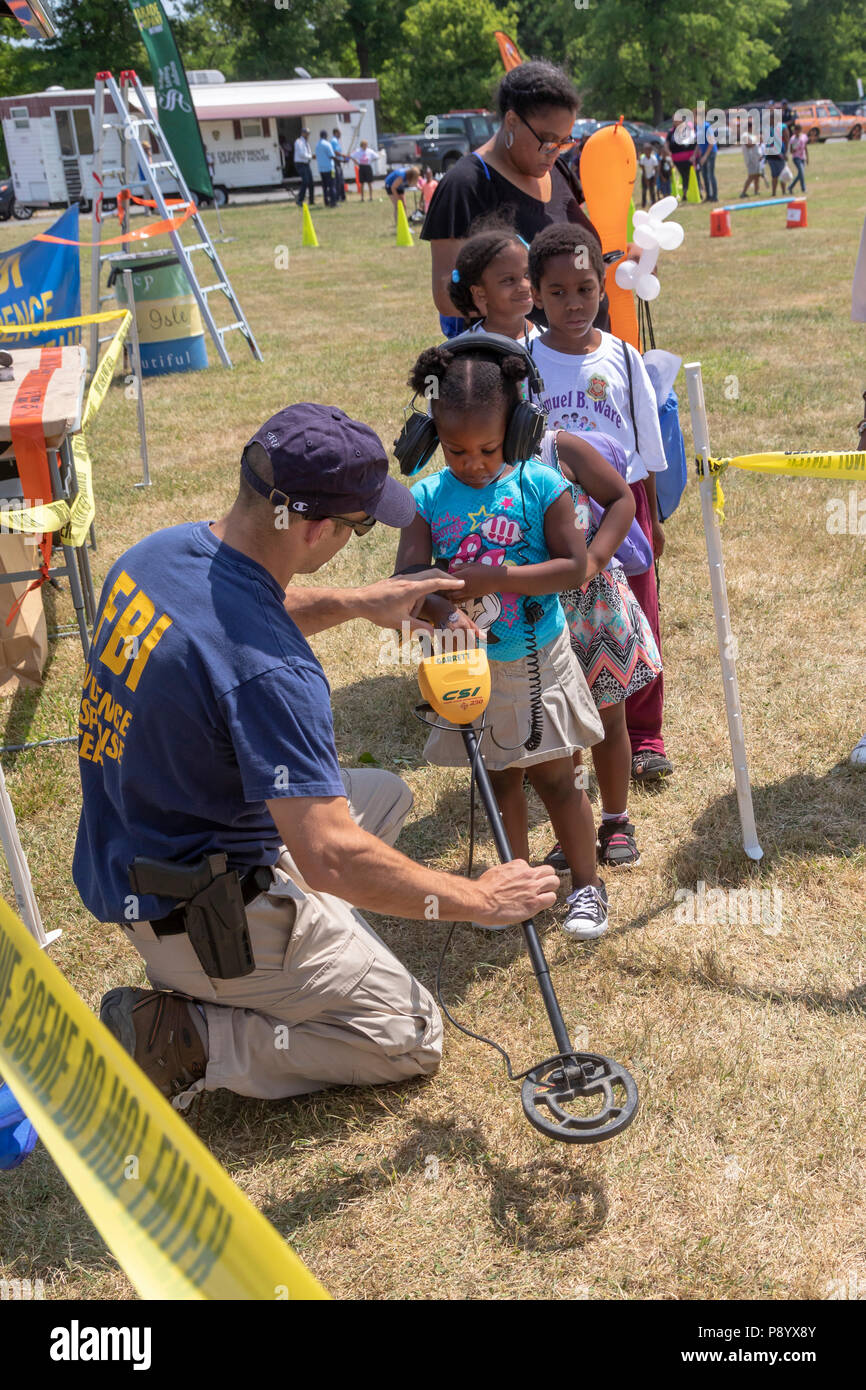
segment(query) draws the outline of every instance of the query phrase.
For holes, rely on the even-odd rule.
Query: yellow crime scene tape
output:
[[[10,336],[17,336],[21,334],[43,332],[48,330],[89,325],[103,323],[122,317],[130,311],[124,308],[118,308],[92,314],[57,320],[44,320],[28,324],[0,325],[0,334]]]
[[[43,321],[30,325],[0,326],[0,335],[14,335],[107,322],[119,318],[121,322],[112,340],[103,354],[89,387],[80,433],[72,438],[72,449],[79,489],[71,504],[61,500],[26,509],[4,509],[3,524],[10,531],[31,535],[59,532],[64,543],[77,547],[84,544],[95,513],[92,463],[87,447],[84,431],[98,411],[104,399],[120,358],[132,319],[129,309],[119,309],[68,319]]]
[[[109,1032],[88,1009],[4,900],[0,897],[0,1070],[61,1172],[141,1296],[147,1299],[307,1300],[331,1297],[268,1221],[261,1215]]]
[[[787,452],[774,452],[717,459],[710,457],[707,462],[709,471],[713,478],[713,508],[720,520],[724,521],[724,495],[718,476],[728,467],[768,474],[772,476],[785,475],[841,480],[866,479],[866,452],[858,451],[817,453],[802,451]],[[698,458],[698,472],[702,474],[703,462]]]

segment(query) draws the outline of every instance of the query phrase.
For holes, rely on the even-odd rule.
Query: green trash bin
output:
[[[128,308],[123,271],[131,271],[143,377],[202,369],[209,365],[201,315],[184,270],[175,254],[157,253],[151,260],[142,260],[140,256],[113,261],[109,282],[121,307]]]

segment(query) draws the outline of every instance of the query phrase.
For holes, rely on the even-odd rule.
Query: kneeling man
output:
[[[202,1088],[276,1099],[339,1085],[392,1082],[435,1071],[441,1058],[442,1023],[432,998],[374,933],[356,909],[423,920],[434,897],[440,921],[518,922],[555,902],[556,872],[519,862],[492,868],[475,881],[421,867],[392,848],[412,801],[401,778],[375,769],[340,771],[334,741],[329,686],[305,637],[357,616],[389,628],[411,620],[430,592],[463,587],[438,571],[344,591],[293,586],[294,575],[316,572],[355,534],[363,535],[378,521],[398,529],[411,523],[415,508],[410,492],[389,476],[387,456],[375,432],[332,407],[306,404],[287,407],[263,425],[243,451],[238,498],[221,521],[179,525],[151,535],[120,556],[103,587],[82,695],[79,748],[83,803],[72,873],[84,903],[100,921],[118,923],[143,959],[152,989],[116,988],[103,997],[100,1017],[162,1091],[183,1108]]]

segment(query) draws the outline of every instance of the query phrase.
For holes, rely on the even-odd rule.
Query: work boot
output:
[[[206,1024],[189,996],[169,991],[153,991],[141,988],[119,987],[103,995],[100,1007],[100,1020],[136,1062],[163,1095],[169,1099],[185,1091],[205,1074],[207,1062]]]

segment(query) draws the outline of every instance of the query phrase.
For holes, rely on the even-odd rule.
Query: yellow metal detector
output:
[[[565,1142],[592,1143],[609,1139],[626,1128],[637,1114],[638,1094],[635,1080],[625,1068],[608,1057],[573,1050],[549,972],[549,968],[532,918],[521,924],[534,972],[559,1051],[525,1072],[514,1074],[508,1054],[498,1043],[471,1032],[453,1018],[442,998],[440,984],[441,967],[454,927],[445,942],[437,976],[437,994],[444,1013],[460,1031],[495,1048],[505,1059],[509,1080],[523,1080],[521,1098],[525,1114],[532,1125],[546,1136]],[[481,646],[432,655],[419,662],[418,679],[424,702],[415,707],[416,717],[430,725],[427,714],[432,712],[455,727],[463,738],[471,769],[473,797],[470,827],[474,826],[474,789],[477,785],[501,862],[509,862],[514,858],[480,748],[484,711],[490,699],[491,682],[486,650]],[[588,1102],[600,1097],[594,1112]],[[470,829],[470,873],[473,834]]]

